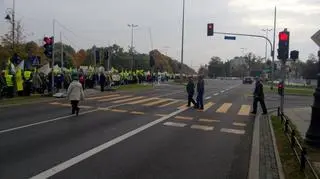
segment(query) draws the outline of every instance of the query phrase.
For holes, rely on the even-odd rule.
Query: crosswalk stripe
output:
[[[113,103],[121,103],[130,101],[137,100],[145,97],[140,96],[138,97],[130,98],[118,100],[117,101],[113,101]]]
[[[140,115],[146,114],[144,112],[133,111],[129,113],[133,114]]]
[[[153,102],[150,102],[146,104],[143,105],[145,106],[152,106],[168,101],[172,99],[161,99]]]
[[[125,98],[132,97],[130,95],[126,95],[124,96],[120,96],[106,99],[98,100],[100,102],[104,102],[116,100]]]
[[[245,134],[245,130],[230,129],[226,128],[223,128],[219,131],[223,132],[237,134],[243,134],[241,135]]]
[[[79,106],[80,109],[92,109],[94,107],[90,106]]]
[[[192,120],[194,118],[190,117],[180,116],[176,116],[175,119],[188,120]]]
[[[204,109],[203,110],[199,110],[197,111],[201,111],[205,112],[206,111],[216,103],[210,102],[208,102],[208,103],[204,105]]]
[[[163,125],[177,127],[184,127],[188,124],[182,123],[170,122],[167,122],[163,123]]]
[[[168,116],[165,114],[155,114],[155,116],[160,117]]]
[[[129,112],[127,110],[115,109],[111,109],[112,112],[116,112],[123,113]]]
[[[130,105],[142,103],[147,102],[153,100],[160,99],[158,98],[146,98],[148,99],[144,99],[136,101],[126,103],[126,104],[130,104]]]
[[[172,101],[168,103],[164,104],[158,107],[163,107],[170,106],[171,105],[179,102],[179,100],[175,100],[173,101]]]
[[[204,119],[199,119],[199,122],[210,122],[208,123],[216,122],[220,122],[220,120]]]
[[[214,127],[212,126],[198,125],[193,125],[189,128],[193,129],[197,129],[206,131],[210,131],[214,129]]]
[[[62,103],[57,102],[53,102],[48,104],[55,105],[60,105]]]
[[[232,105],[232,103],[225,103],[221,106],[220,107],[220,108],[215,111],[218,113],[226,113]]]
[[[95,97],[87,98],[87,100],[92,100],[101,99],[111,97],[121,96],[118,94],[114,94],[112,95],[108,95]]]
[[[238,126],[245,127],[247,125],[244,123],[240,123],[234,122],[233,124],[234,126]]]
[[[183,105],[178,107],[178,109],[183,109],[188,108],[186,104]]]
[[[250,112],[251,106],[249,105],[241,105],[241,107],[238,113],[238,115],[248,116]]]

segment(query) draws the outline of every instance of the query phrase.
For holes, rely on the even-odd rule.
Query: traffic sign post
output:
[[[312,106],[311,121],[308,130],[306,134],[306,140],[305,138],[306,143],[315,147],[320,147],[320,50],[318,52],[318,59],[319,57],[318,66],[317,85],[317,87],[314,94],[314,102]],[[320,30],[314,34],[311,38],[318,46],[320,48]]]

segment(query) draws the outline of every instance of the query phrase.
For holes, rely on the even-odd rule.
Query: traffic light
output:
[[[207,36],[213,36],[214,32],[214,24],[212,23],[208,23],[207,26]]]
[[[95,52],[96,58],[96,64],[99,64],[100,62],[100,52],[98,48]]]
[[[107,49],[104,53],[104,59],[107,60],[109,59],[109,53]]]
[[[282,96],[284,95],[284,83],[283,82],[279,82],[278,87],[278,93],[281,97]]]
[[[44,37],[43,42],[44,40],[44,47],[43,45],[44,49],[44,53],[46,57],[51,58],[52,58],[53,53],[53,49],[54,37]]]
[[[278,64],[274,63],[274,70],[277,70],[277,65]]]
[[[294,60],[294,61],[298,59],[299,57],[299,51],[295,50],[293,51],[291,51],[290,54],[290,59]]]
[[[278,59],[283,60],[285,62],[289,57],[289,40],[290,34],[285,28],[285,30],[279,33],[279,37],[278,50]]]

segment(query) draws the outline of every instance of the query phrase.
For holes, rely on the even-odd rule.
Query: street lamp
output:
[[[128,27],[132,28],[131,29],[131,50],[132,56],[131,71],[132,71],[134,64],[134,55],[133,48],[134,34],[134,28],[138,27],[138,25],[132,24],[128,24]]]
[[[314,102],[312,106],[311,120],[310,125],[306,134],[306,140],[305,138],[306,143],[316,147],[320,147],[320,49],[318,52],[318,57],[319,59],[318,64],[317,87],[314,94]]]
[[[185,0],[183,0],[183,7],[182,22],[182,34],[181,49],[181,58],[180,73],[180,77],[182,83],[182,69],[184,54],[184,31],[185,15]]]
[[[14,54],[15,50],[15,44],[14,46],[15,38],[15,0],[13,0],[13,6],[12,10],[11,8],[8,8],[6,11],[7,16],[6,14],[5,20],[9,21],[11,23],[12,27],[12,51]]]
[[[266,39],[265,46],[265,59],[267,62],[267,50],[268,42]],[[267,29],[262,29],[262,31],[266,32],[266,38],[268,38],[268,32],[272,30],[270,27],[270,29],[266,28]]]

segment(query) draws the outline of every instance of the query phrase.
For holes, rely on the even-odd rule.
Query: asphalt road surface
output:
[[[149,179],[157,178],[161,179],[194,178],[204,179],[209,178],[246,179],[248,174],[254,116],[249,115],[251,108],[252,99],[248,96],[252,91],[253,85],[243,85],[240,80],[207,80],[205,90],[205,110],[201,111],[186,107],[185,86],[164,84],[153,89],[130,92],[107,92],[88,98],[80,104],[81,109],[79,117],[70,115],[71,111],[68,101],[58,100],[53,102],[25,105],[1,109],[0,118],[0,178],[76,178]]]

